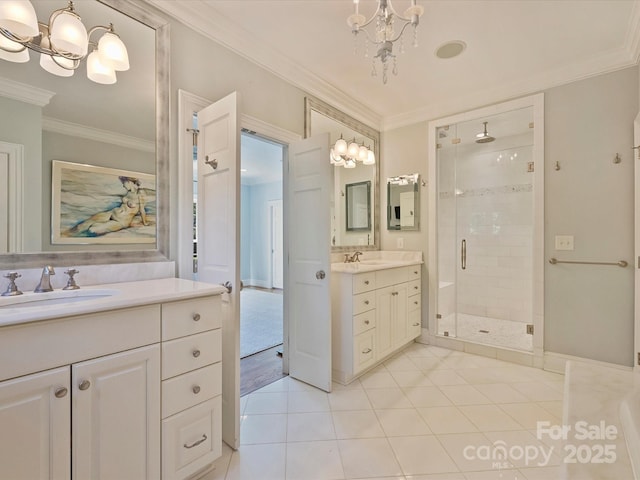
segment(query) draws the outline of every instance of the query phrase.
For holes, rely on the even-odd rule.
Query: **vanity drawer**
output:
[[[421,277],[421,265],[419,264],[415,264],[417,265],[412,265],[408,267],[407,266],[408,275],[408,279],[411,280],[420,279]]]
[[[366,312],[353,316],[353,335],[358,335],[370,329],[375,327],[375,310],[371,310]]]
[[[408,281],[408,267],[399,267],[397,268],[385,269],[376,271],[376,282],[377,288],[381,288],[406,282]]]
[[[352,286],[354,294],[357,294],[373,290],[376,288],[376,281],[375,272],[368,272],[370,273],[365,273],[353,275],[353,282]]]
[[[353,295],[353,315],[357,315],[366,311],[370,310],[375,309],[376,302],[376,298],[375,291],[374,291]]]
[[[221,363],[217,363],[170,379],[162,382],[162,418],[165,418],[211,398],[221,393]]]
[[[168,340],[194,334],[221,327],[221,295],[204,297],[162,304],[162,340]]]
[[[371,330],[354,337],[354,374],[368,367],[374,363],[375,359],[375,330]]]
[[[408,296],[415,295],[421,292],[421,281],[422,280],[419,279],[415,280],[411,280],[408,284]]]
[[[411,312],[415,310],[420,310],[421,304],[421,296],[419,295],[414,295],[408,298],[408,304],[407,308],[409,312]]]
[[[221,361],[221,329],[218,329],[162,343],[162,379],[164,380],[186,372],[194,370]]]
[[[421,310],[413,310],[408,313],[408,334],[411,339],[415,338],[421,334]]]
[[[162,428],[163,453],[162,458],[163,465],[162,472],[162,480],[182,480],[197,472],[220,457],[222,452],[221,427],[221,395],[171,417],[163,421]]]

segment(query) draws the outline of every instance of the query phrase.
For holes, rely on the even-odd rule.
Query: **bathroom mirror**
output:
[[[332,166],[332,173],[334,186],[331,203],[331,236],[332,252],[350,251],[357,247],[358,250],[379,250],[379,220],[380,216],[379,197],[379,132],[325,103],[312,98],[305,98],[305,137],[329,132],[332,147],[341,136],[349,143],[355,138],[357,144],[363,144],[374,152],[376,162],[372,165],[365,165],[361,162],[356,162],[356,168],[346,168],[342,166]],[[349,223],[356,220],[356,215],[347,215],[347,185],[363,185],[369,181],[367,217],[367,227],[363,227],[364,219],[358,214],[357,228],[349,227]],[[361,186],[358,195],[362,195],[364,191]]]
[[[345,188],[346,202],[345,200],[346,231],[362,231],[371,232],[371,204],[370,200],[371,194],[371,180],[362,182],[347,184]]]
[[[388,200],[387,221],[387,230],[419,230],[419,173],[396,176],[387,179],[387,196]]]
[[[21,234],[23,241],[18,248],[0,253],[0,269],[35,267],[48,263],[60,265],[104,264],[167,260],[169,255],[169,88],[169,27],[166,20],[139,3],[131,0],[86,0],[75,2],[75,8],[87,28],[112,23],[128,49],[131,70],[117,73],[117,83],[110,85],[97,84],[87,79],[85,59],[72,77],[57,77],[39,66],[39,54],[30,50],[30,60],[26,63],[14,63],[0,60],[0,103],[3,113],[0,123],[0,145],[23,145],[24,188],[22,195],[25,213]],[[156,240],[152,243],[90,244],[57,245],[51,242],[52,207],[51,176],[53,159],[155,175],[154,213]],[[32,0],[39,21],[47,21],[53,9],[65,7],[46,0]]]

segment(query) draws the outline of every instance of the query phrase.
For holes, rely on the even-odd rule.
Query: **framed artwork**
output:
[[[156,243],[156,175],[55,160],[52,163],[52,244],[111,244]]]

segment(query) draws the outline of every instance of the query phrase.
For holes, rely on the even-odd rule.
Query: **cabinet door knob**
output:
[[[414,301],[414,304],[417,305],[418,305],[419,302],[418,301]]]
[[[198,358],[199,357],[201,352],[199,352],[201,351],[197,349],[193,351],[192,354],[194,358]]]
[[[78,387],[81,391],[83,391],[87,390],[90,386],[90,381],[86,380],[82,380],[84,381],[81,381]]]
[[[364,354],[367,354],[371,352],[372,350],[371,348],[367,348],[361,352]]]
[[[364,323],[365,325],[369,325],[370,323],[370,321],[369,320],[365,320]]]
[[[55,390],[55,394],[54,392],[56,398],[61,398],[65,397],[68,392],[67,388],[64,387],[60,387]]]
[[[370,281],[369,283],[369,280],[365,280],[364,283],[365,285],[369,285]]]
[[[419,287],[418,286],[414,286],[414,290],[418,290]]]
[[[369,305],[370,301],[369,303],[369,300],[365,300],[364,303],[365,305]]]
[[[201,317],[199,313],[197,313],[193,314],[193,317],[192,317],[195,322],[199,321]]]
[[[206,434],[203,434],[201,439],[200,439],[192,444],[191,445],[183,444],[184,448],[190,449],[199,445],[206,441],[208,437],[207,438]]]
[[[415,326],[419,326],[421,324],[417,323],[415,323],[413,324],[414,328]]]
[[[201,390],[200,386],[196,385],[192,387],[192,390],[194,394],[199,394]]]

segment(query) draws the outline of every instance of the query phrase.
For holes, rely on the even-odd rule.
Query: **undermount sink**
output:
[[[368,260],[360,260],[360,263],[367,265],[380,265],[393,264],[394,262],[389,260],[375,259],[370,259]]]
[[[32,308],[71,303],[83,302],[87,301],[103,299],[117,294],[119,290],[109,289],[87,289],[85,290],[80,289],[76,290],[60,290],[42,293],[27,293],[18,296],[4,297],[0,297],[0,309]]]

